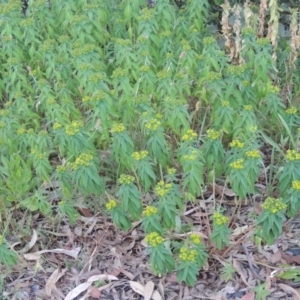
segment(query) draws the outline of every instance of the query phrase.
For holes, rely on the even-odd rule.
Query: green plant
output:
[[[199,273],[199,269],[204,266],[205,263],[208,256],[206,252],[205,248],[201,240],[201,238],[198,234],[192,233],[189,238],[186,245],[180,248],[179,253],[179,257],[178,255],[179,262],[176,268],[177,272],[177,277],[179,282],[186,282],[188,286],[193,286],[197,279],[197,274]]]
[[[218,249],[222,249],[225,245],[229,246],[229,238],[230,230],[227,225],[229,220],[228,217],[225,216],[219,212],[215,212],[212,217],[213,221],[213,229],[212,233],[210,237],[211,241],[215,242]]]
[[[282,230],[282,222],[286,219],[284,213],[286,209],[287,205],[283,201],[281,198],[277,199],[270,197],[268,197],[265,201],[262,206],[263,210],[262,214],[259,215],[257,219],[257,225],[262,228],[262,236],[265,241],[270,245],[274,242],[275,238],[276,238],[281,234]]]
[[[10,249],[10,248],[6,241],[4,240],[3,236],[0,236],[0,262],[5,266],[12,267],[17,261],[17,253]]]
[[[265,300],[268,295],[270,295],[270,291],[266,290],[265,285],[266,284],[259,284],[261,285],[257,285],[253,290],[255,293],[256,299],[261,300]]]
[[[233,280],[233,277],[236,271],[232,264],[233,263],[227,263],[227,261],[221,269],[221,273],[220,274],[222,279],[226,282],[230,280]]]

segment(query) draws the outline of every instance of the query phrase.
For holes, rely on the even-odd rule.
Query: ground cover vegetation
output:
[[[220,23],[214,33],[210,28],[212,3],[206,0],[177,3],[165,0],[150,1],[138,0],[103,0],[29,1],[25,10],[20,1],[11,0],[0,4],[1,65],[0,156],[1,219],[0,262],[9,268],[18,261],[18,253],[12,250],[6,237],[11,228],[12,214],[15,209],[34,213],[38,212],[47,218],[56,220],[66,218],[74,224],[78,216],[78,198],[84,198],[84,205],[91,206],[96,202],[120,230],[127,231],[134,226],[142,226],[152,271],[159,276],[176,270],[178,281],[191,286],[195,284],[199,272],[215,249],[222,250],[229,246],[230,218],[222,201],[225,189],[231,189],[237,210],[241,202],[259,194],[261,198],[261,215],[249,215],[249,222],[256,228],[252,238],[259,244],[273,244],[282,231],[283,222],[297,214],[300,207],[300,169],[299,62],[300,32],[298,10],[288,9],[289,37],[279,39],[280,4],[275,0],[263,0],[257,3],[246,2],[239,6],[227,1],[219,3]],[[214,197],[214,207],[201,217],[201,226],[186,222],[184,214],[189,205],[197,206],[209,189]],[[222,186],[221,201],[216,200],[216,186]],[[48,190],[55,190],[55,197],[48,197]]]

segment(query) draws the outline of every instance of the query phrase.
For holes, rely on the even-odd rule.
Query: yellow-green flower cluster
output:
[[[215,81],[221,79],[222,75],[221,73],[211,71],[211,73],[210,71],[206,77],[207,80],[211,81]]]
[[[158,129],[161,124],[161,122],[155,118],[156,119],[152,119],[144,126],[149,130],[154,131]]]
[[[132,155],[133,159],[137,161],[139,161],[145,159],[148,155],[148,151],[146,150],[145,150],[138,152],[134,152]]]
[[[90,101],[90,97],[88,96],[86,96],[82,98],[82,101],[83,103],[88,102]]]
[[[210,139],[215,140],[219,138],[220,136],[220,132],[216,131],[213,129],[208,129],[207,132],[207,137]]]
[[[269,92],[273,94],[275,94],[279,93],[280,89],[278,86],[274,86],[272,84],[269,88]]]
[[[122,174],[119,179],[118,181],[120,184],[129,185],[133,183],[135,179],[133,176],[129,175]]]
[[[238,148],[242,149],[244,147],[244,143],[239,141],[240,140],[235,140],[237,139],[233,140],[231,140],[233,141],[229,144],[231,148]]]
[[[61,200],[61,202],[60,200],[58,204],[60,205],[58,206],[62,206],[65,205],[65,201]]]
[[[294,106],[289,107],[291,108],[286,109],[286,113],[292,115],[296,114],[297,112],[297,108]]]
[[[81,166],[88,167],[90,165],[94,158],[92,154],[84,153],[83,153],[79,155],[79,158],[78,156],[73,164],[72,162],[72,167],[74,170],[79,169],[77,168]]]
[[[41,160],[47,157],[46,156],[44,153],[42,153],[38,152],[36,149],[32,149],[31,152],[31,153],[37,160]]]
[[[243,65],[230,65],[228,68],[228,73],[232,75],[236,75],[238,76],[244,73],[247,67],[244,63]]]
[[[106,208],[107,210],[111,210],[115,208],[117,206],[117,202],[113,199],[109,200],[106,204]]]
[[[161,79],[166,79],[167,78],[169,74],[168,75],[168,70],[163,70],[157,73],[157,77]]]
[[[160,113],[158,113],[155,115],[157,119],[162,119],[163,117],[164,116]]]
[[[148,234],[145,239],[147,244],[152,247],[156,247],[162,244],[164,241],[163,237],[156,232],[151,232],[153,233]]]
[[[173,53],[169,52],[166,54],[167,59],[168,58],[172,58],[173,57]]]
[[[129,39],[115,38],[116,39],[112,39],[114,40],[116,44],[123,46],[128,46],[132,43],[131,42]]]
[[[6,123],[4,121],[0,121],[0,128],[5,128],[6,127]]]
[[[141,94],[137,96],[134,100],[137,104],[144,103],[148,102],[149,98],[149,96],[145,94]]]
[[[40,136],[47,136],[48,134],[49,133],[45,130],[41,130],[38,134]]]
[[[197,156],[197,152],[196,150],[192,150],[191,152],[192,153],[188,155],[184,155],[183,158],[183,159],[188,161],[192,161],[196,160]]]
[[[83,126],[83,122],[79,120],[80,121],[73,121],[70,125],[66,126],[65,132],[67,133],[65,134],[72,136],[79,132],[80,130]]]
[[[22,127],[18,129],[17,132],[18,135],[21,135],[25,134],[26,130],[24,127]]]
[[[107,95],[106,94],[103,90],[99,90],[95,92],[92,96],[90,100],[91,101],[100,101],[106,98]]]
[[[252,111],[253,110],[253,106],[251,105],[245,105],[244,108],[246,111]]]
[[[62,127],[63,126],[59,123],[57,122],[53,124],[53,129],[56,130]]]
[[[300,180],[296,180],[292,182],[292,185],[293,189],[297,190],[298,192],[300,189]]]
[[[19,59],[14,57],[13,58],[9,58],[7,61],[7,64],[13,66],[18,64],[19,63]]]
[[[257,130],[257,126],[250,126],[249,129],[250,132],[255,133]]]
[[[4,105],[6,108],[11,106],[12,105],[12,101],[7,101]]]
[[[270,44],[270,40],[267,38],[261,38],[257,39],[257,44],[262,45],[269,45]]]
[[[79,57],[92,51],[96,49],[96,45],[92,44],[88,44],[84,45],[78,45],[76,48],[75,46],[72,52],[73,56],[78,57]]]
[[[236,170],[240,170],[244,168],[244,161],[243,159],[239,159],[235,161],[230,164],[230,166],[231,168]]]
[[[55,99],[54,98],[50,98],[46,100],[46,104],[48,105],[52,105],[56,103]]]
[[[216,39],[213,37],[205,37],[203,40],[203,44],[208,45],[210,45],[216,43]]]
[[[114,70],[112,76],[113,78],[117,78],[124,77],[126,73],[127,72],[123,69],[119,67],[118,68]]]
[[[27,19],[23,19],[20,23],[20,24],[22,27],[26,27],[30,26],[34,23],[34,19],[32,18],[25,18]]]
[[[261,156],[259,150],[255,149],[256,150],[250,150],[245,153],[246,156],[250,158],[260,158]]]
[[[27,134],[34,134],[35,132],[33,128],[29,128],[27,131]]]
[[[180,250],[179,254],[179,258],[181,261],[185,261],[194,262],[196,261],[197,253],[198,252],[194,249],[189,249],[186,247],[182,247]]]
[[[147,21],[151,20],[155,13],[155,10],[153,9],[144,8],[142,11],[141,16],[138,17],[139,20],[143,21]]]
[[[9,115],[10,111],[7,109],[1,109],[0,112],[0,116],[5,116]]]
[[[161,197],[165,196],[171,189],[172,188],[172,184],[170,183],[166,183],[163,181],[159,181],[155,188],[155,190],[156,194]]]
[[[192,141],[197,137],[197,133],[194,131],[190,129],[182,136],[182,141]]]
[[[177,79],[181,79],[185,78],[185,74],[183,72],[179,72],[175,74],[175,76]]]
[[[196,245],[199,245],[201,242],[201,236],[199,234],[193,233],[189,236],[189,237],[192,242]]]
[[[300,160],[300,153],[299,153],[294,150],[289,149],[288,151],[287,149],[286,158],[290,161],[295,161]]]
[[[245,80],[242,82],[242,83],[244,87],[250,86],[249,85],[249,81]]]
[[[119,124],[114,124],[111,130],[112,133],[120,133],[125,131],[125,126],[121,123]]]
[[[62,165],[58,165],[56,168],[56,171],[59,173],[64,172],[66,169],[66,167]]]
[[[53,39],[48,39],[44,41],[42,45],[40,45],[39,50],[43,52],[45,52],[49,51],[52,47],[53,46],[55,45],[55,40]]]
[[[188,51],[191,50],[191,46],[187,44],[185,44],[184,46],[183,44],[183,49],[184,51]]]
[[[281,198],[277,199],[276,199],[272,197],[268,197],[262,205],[262,208],[267,211],[271,212],[272,214],[276,214],[281,211],[283,211],[285,210],[287,206],[283,201]]]
[[[70,41],[70,37],[67,35],[61,35],[58,39],[59,43],[64,43],[68,41],[69,39]]]
[[[151,68],[147,65],[145,65],[141,67],[140,70],[144,73],[148,72],[150,69]]]
[[[145,210],[143,211],[143,215],[147,217],[150,217],[156,214],[157,212],[157,208],[153,206],[147,206]]]
[[[101,73],[93,73],[95,74],[91,74],[88,79],[88,81],[93,83],[97,83],[102,80],[104,79],[104,75]]]
[[[71,22],[73,24],[85,22],[84,21],[88,18],[84,15],[76,15],[72,17]]]
[[[217,212],[213,214],[213,220],[215,221],[216,225],[221,226],[227,224],[229,220],[229,218],[225,216],[218,212]]]
[[[253,35],[255,34],[255,30],[251,27],[244,27],[241,31],[243,35],[249,36],[247,35]]]
[[[167,174],[170,175],[175,175],[176,171],[176,169],[174,168],[168,168],[167,170]]]
[[[8,3],[4,3],[0,4],[0,14],[4,14],[5,15],[10,13],[16,10],[19,10],[20,9],[20,5],[17,4],[19,3],[10,2]],[[21,5],[21,2],[20,3]]]
[[[63,64],[67,62],[68,61],[67,57],[61,56],[59,56],[56,61],[57,61],[58,64]]]
[[[161,34],[159,34],[163,37],[169,37],[171,35],[171,31],[168,30],[166,31],[161,32]]]
[[[222,101],[222,105],[221,103],[222,107],[228,107],[229,105],[229,101]]]
[[[47,85],[48,83],[46,79],[41,79],[37,81],[37,85],[42,87]]]

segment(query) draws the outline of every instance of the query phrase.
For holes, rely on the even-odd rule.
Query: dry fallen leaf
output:
[[[147,283],[144,288],[144,300],[150,300],[154,290],[154,283],[151,281],[147,282]]]
[[[75,298],[80,294],[88,289],[92,284],[92,282],[85,282],[87,283],[83,283],[79,285],[68,293],[64,300],[71,300]]]
[[[38,260],[42,254],[47,253],[55,253],[64,254],[72,257],[76,259],[81,249],[79,246],[78,248],[77,248],[73,250],[60,249],[46,250],[39,251],[34,253],[24,254],[24,258],[28,260]]]
[[[145,289],[143,285],[138,282],[134,281],[129,281],[131,287],[134,291],[142,296],[144,296],[144,293]]]
[[[279,251],[277,251],[271,256],[270,261],[271,263],[275,264],[280,261],[281,261],[282,258],[281,251],[277,250]]]
[[[93,298],[100,299],[101,294],[101,290],[100,292],[99,289],[95,287],[94,287],[90,290],[89,295],[90,296]]]
[[[237,236],[244,233],[249,227],[249,225],[245,225],[245,226],[235,228],[231,235],[232,236]]]
[[[292,293],[296,298],[294,299],[300,300],[300,296],[299,292],[290,286],[289,286],[281,283],[277,285],[283,290],[288,293]]]
[[[288,255],[283,252],[281,252],[282,258],[288,263],[286,264],[290,264],[295,263],[300,264],[300,256],[298,255],[296,256]]]
[[[237,195],[233,192],[233,190],[226,187],[220,185],[214,184],[214,187],[217,194],[222,195],[224,194],[225,195],[229,197],[233,197]]]
[[[249,287],[251,287],[247,281],[244,274],[242,270],[242,266],[240,264],[237,260],[233,259],[233,266],[236,271],[240,276],[243,282]]]
[[[156,290],[155,290],[152,295],[151,299],[154,300],[163,300],[163,299],[160,293]]]
[[[30,241],[24,248],[19,251],[20,254],[22,254],[28,251],[34,246],[36,242],[38,237],[36,232],[33,228],[33,233],[32,237]]]
[[[101,281],[110,280],[108,281],[114,280],[118,280],[118,278],[112,275],[102,274],[98,275],[92,275],[92,276],[88,278],[87,282]]]
[[[46,293],[50,298],[52,291],[56,286],[55,286],[57,281],[66,273],[67,269],[59,270],[61,269],[56,269],[51,275],[48,279],[46,283],[45,288]]]
[[[255,300],[255,293],[254,292],[250,292],[246,294],[240,299],[243,300]]]

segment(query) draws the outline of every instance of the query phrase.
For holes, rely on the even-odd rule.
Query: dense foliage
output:
[[[38,211],[50,218],[67,217],[75,223],[77,215],[76,204],[79,197],[84,197],[87,205],[93,200],[104,206],[119,229],[130,230],[132,221],[140,220],[146,237],[152,268],[158,275],[177,270],[179,281],[192,285],[207,256],[205,246],[214,243],[220,250],[229,243],[228,215],[217,205],[202,226],[212,226],[210,235],[206,241],[196,232],[198,227],[184,223],[181,217],[188,202],[197,202],[207,188],[216,183],[233,188],[237,201],[259,192],[255,184],[262,179],[265,184],[263,212],[257,220],[250,219],[257,224],[256,235],[271,245],[281,232],[283,219],[298,212],[300,204],[300,153],[298,149],[300,119],[298,109],[299,87],[293,83],[299,80],[299,73],[295,67],[298,61],[288,39],[275,42],[274,36],[264,37],[258,35],[257,10],[253,10],[244,27],[238,22],[240,7],[235,7],[236,22],[232,34],[222,32],[233,44],[224,46],[221,34],[212,35],[207,24],[210,14],[210,0],[189,0],[180,8],[167,0],[148,1],[140,0],[103,0],[29,1],[25,16],[19,0],[0,4],[0,60],[2,68],[0,78],[1,108],[0,112],[1,208],[4,213],[13,205],[33,212]],[[1,238],[0,260],[9,266],[17,259],[9,249],[6,240]],[[272,0],[270,22],[276,24],[276,1]],[[49,198],[48,188],[56,189],[56,197]],[[2,228],[4,238],[10,225],[4,224]],[[175,233],[183,233],[179,239]]]

